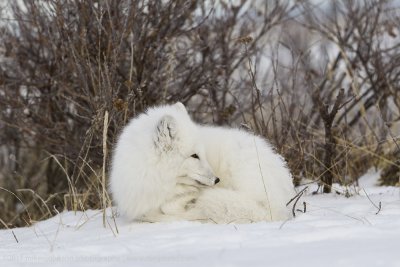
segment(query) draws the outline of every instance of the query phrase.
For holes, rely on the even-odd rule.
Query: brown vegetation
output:
[[[297,183],[304,177],[319,182],[329,193],[333,181],[349,186],[370,167],[389,168],[387,180],[398,182],[399,170],[397,137],[400,114],[400,73],[399,20],[394,1],[335,1],[317,5],[307,1],[211,1],[179,0],[163,1],[117,0],[96,1],[34,0],[24,2],[24,6],[10,3],[13,18],[2,18],[0,26],[0,182],[0,217],[3,226],[24,225],[50,216],[62,208],[75,209],[100,208],[111,204],[105,190],[105,174],[110,158],[110,151],[120,130],[129,119],[150,105],[180,101],[185,103],[198,121],[233,126],[245,125],[269,139],[286,158]]]

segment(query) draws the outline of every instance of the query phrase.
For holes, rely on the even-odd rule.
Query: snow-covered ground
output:
[[[360,184],[365,190],[360,190],[358,195],[348,198],[339,194],[319,195],[312,195],[310,189],[304,199],[307,204],[306,214],[299,213],[295,219],[285,222],[219,225],[193,222],[160,223],[150,224],[129,223],[120,218],[116,218],[119,234],[115,233],[114,221],[110,217],[106,218],[112,227],[103,228],[101,211],[88,211],[84,213],[65,212],[51,219],[38,223],[31,227],[0,231],[0,266],[38,265],[43,266],[75,266],[83,263],[90,266],[233,266],[364,266],[400,266],[399,246],[400,242],[400,189],[392,187],[376,187],[373,183],[377,176],[369,174],[362,179]],[[379,203],[382,209],[378,212]]]

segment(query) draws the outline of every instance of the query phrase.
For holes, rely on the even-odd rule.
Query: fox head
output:
[[[201,143],[198,134],[198,130],[196,126],[190,118],[183,104],[179,102],[172,106],[171,112],[164,115],[158,121],[154,138],[154,143],[162,158],[169,162],[172,168],[177,167],[176,178],[182,183],[190,185],[205,186],[212,186],[218,183],[219,179],[214,174],[207,160],[204,147]]]

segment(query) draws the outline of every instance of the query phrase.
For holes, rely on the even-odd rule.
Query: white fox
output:
[[[235,129],[197,125],[191,119],[182,103],[152,108],[131,121],[123,131],[117,143],[113,157],[110,180],[110,186],[113,197],[121,213],[131,219],[153,221],[196,220],[212,221],[218,223],[284,220],[290,218],[290,212],[286,204],[295,194],[291,176],[282,157],[276,154],[268,143],[263,139],[247,132]]]

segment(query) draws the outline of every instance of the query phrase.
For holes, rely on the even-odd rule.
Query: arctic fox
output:
[[[282,157],[276,154],[268,143],[261,138],[242,130],[197,125],[190,118],[183,104],[177,104],[152,108],[131,121],[123,131],[116,145],[111,169],[110,186],[113,197],[121,213],[131,219],[155,221],[186,220],[202,220],[220,223],[269,220],[283,220],[291,217],[286,204],[295,194],[291,176]]]
[[[255,221],[266,220],[270,221],[285,220],[291,217],[290,209],[285,205],[296,195],[291,175],[282,157],[275,153],[270,144],[261,138],[243,130],[218,127],[198,126],[201,138],[199,142],[203,144],[208,162],[216,176],[220,178],[220,182],[216,187],[203,189],[190,212],[198,212],[204,217],[220,223],[244,221]]]
[[[179,104],[152,108],[130,121],[128,125],[124,128],[116,144],[112,162],[110,180],[110,190],[120,212],[130,219],[140,219],[147,214],[157,213],[163,204],[180,194],[178,180],[189,184],[193,181],[200,185],[214,185],[220,181],[214,174],[206,159],[204,147],[199,142],[197,126],[192,122],[183,105]],[[189,195],[198,191],[195,187],[187,185],[184,193]]]

